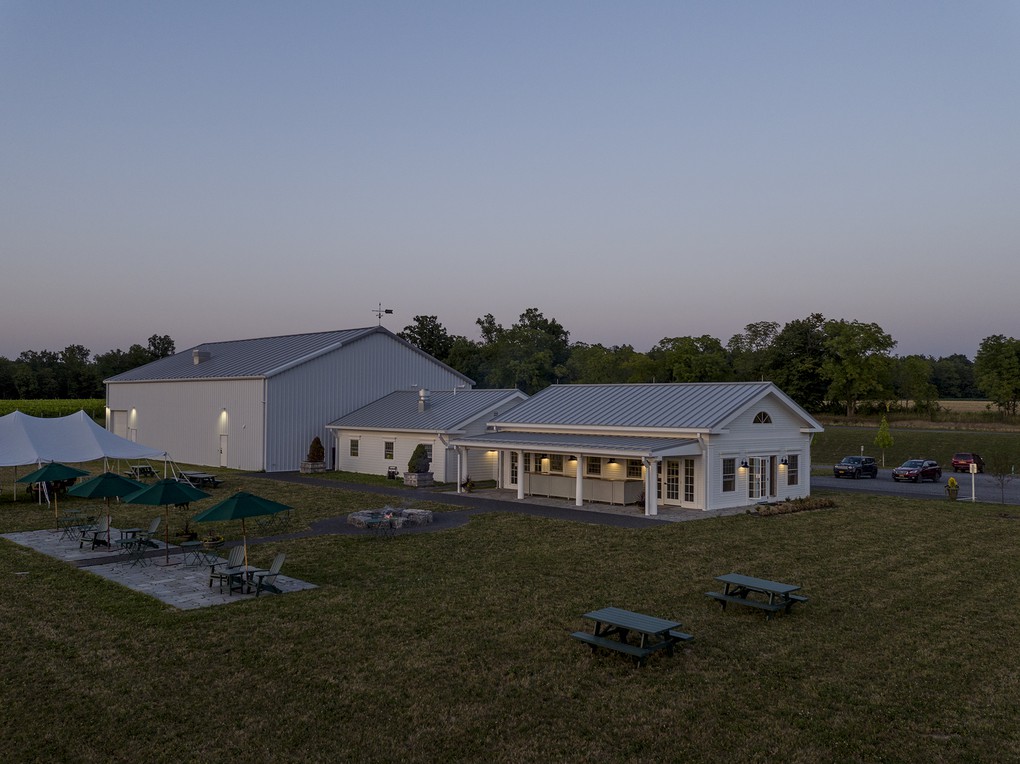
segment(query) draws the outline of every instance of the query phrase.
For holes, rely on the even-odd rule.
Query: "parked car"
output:
[[[877,464],[874,457],[866,456],[847,456],[842,459],[840,463],[834,465],[834,476],[838,478],[843,477],[848,477],[856,479],[866,476],[872,478],[877,478],[878,470]]]
[[[983,459],[979,454],[971,452],[960,452],[954,454],[952,458],[952,466],[954,472],[969,472],[971,463],[977,464],[977,471],[983,474],[985,464]]]
[[[942,474],[942,469],[936,461],[925,459],[913,459],[907,461],[892,471],[893,481],[911,481],[916,483],[925,480],[940,481]]]

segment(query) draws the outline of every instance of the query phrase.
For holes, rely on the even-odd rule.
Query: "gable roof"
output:
[[[443,366],[447,366],[381,326],[302,334],[205,343],[106,379],[106,383],[190,380],[207,379],[268,378],[308,361],[375,334],[383,334]],[[451,372],[472,383],[470,379],[450,368]],[[195,363],[196,354],[202,357],[201,363]]]
[[[821,426],[805,411],[771,382],[736,382],[730,383],[588,384],[555,385],[544,389],[502,417],[491,422],[494,427],[531,427],[557,429],[643,429],[673,431],[711,432],[721,429],[737,414],[770,394],[777,397],[803,420],[808,429],[821,431]]]
[[[419,391],[415,389],[394,392],[347,415],[330,423],[327,427],[337,429],[384,430],[413,430],[435,432],[447,432],[456,430],[498,408],[517,405],[528,396],[517,389],[495,389],[448,391],[431,391],[425,411],[419,411]]]

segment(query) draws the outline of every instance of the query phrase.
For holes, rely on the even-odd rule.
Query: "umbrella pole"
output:
[[[244,549],[244,564],[247,569],[248,563],[248,559],[246,537],[245,522],[245,518],[242,517],[242,534]]]

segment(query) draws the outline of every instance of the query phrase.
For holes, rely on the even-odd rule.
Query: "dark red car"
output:
[[[925,480],[940,481],[942,474],[941,468],[936,461],[924,459],[913,459],[905,462],[899,467],[893,469],[892,474],[894,481],[905,481],[918,482]]]
[[[977,471],[983,474],[985,464],[983,459],[979,454],[972,452],[958,452],[953,455],[952,460],[952,467],[954,472],[969,472],[971,463],[977,464]]]

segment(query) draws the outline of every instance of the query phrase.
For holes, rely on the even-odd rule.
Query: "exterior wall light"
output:
[[[789,462],[788,463],[788,458],[784,456],[785,457],[782,457],[779,463],[781,467],[785,467],[788,466]]]
[[[745,459],[741,461],[740,466],[741,469],[748,469],[749,465],[747,460]]]

